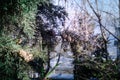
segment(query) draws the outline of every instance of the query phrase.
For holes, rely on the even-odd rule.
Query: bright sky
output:
[[[102,18],[102,23],[107,26],[109,26],[110,32],[111,30],[114,34],[115,30],[114,32],[112,25],[113,27],[112,22],[113,22],[114,24],[113,19],[110,18],[118,17],[118,10],[119,12],[118,7],[118,0],[96,0],[98,1],[97,5],[98,3],[97,7],[98,5],[98,10],[100,10],[99,13],[101,14]],[[87,3],[87,1],[85,0],[54,0],[54,2],[56,5],[60,5],[66,8],[66,12],[67,11],[69,15],[71,20],[73,20],[74,17],[76,16],[75,13],[80,11],[81,8],[86,8],[89,14],[95,17],[95,16],[91,9]],[[94,8],[97,10],[96,4],[95,0],[89,0]],[[95,33],[99,33],[100,32],[99,28],[96,28]],[[113,15],[108,15],[107,13],[107,16],[105,12],[107,12],[111,14]],[[67,21],[69,25],[70,21],[69,23],[70,20],[69,20]],[[83,5],[86,5],[86,7],[83,7]]]

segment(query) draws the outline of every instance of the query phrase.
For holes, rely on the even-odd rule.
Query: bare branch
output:
[[[98,19],[99,23],[99,26],[100,24],[102,28],[103,28],[108,32],[115,38],[119,41],[120,41],[120,39],[117,37],[111,32],[101,23],[101,19],[99,14],[95,11],[93,7],[90,3],[89,0],[87,0],[88,3],[90,7],[95,14]]]

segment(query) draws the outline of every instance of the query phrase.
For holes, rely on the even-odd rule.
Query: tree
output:
[[[47,4],[44,4],[38,5],[38,11],[36,15],[36,25],[35,36],[34,34],[35,38],[35,43],[32,45],[35,46],[37,42],[38,42],[40,37],[42,38],[42,46],[44,47],[43,50],[46,46],[48,50],[49,51],[45,54],[47,54],[47,62],[46,60],[47,65],[47,69],[45,71],[44,75],[47,76],[54,68],[50,70],[50,55],[51,55],[50,53],[53,49],[54,47],[57,43],[56,36],[60,35],[60,26],[62,26],[63,28],[65,21],[65,20],[67,16],[67,14],[64,8],[60,6],[57,6],[51,3]],[[59,57],[57,62],[58,64],[59,59]]]
[[[94,51],[95,56],[93,57],[88,56],[84,55],[80,55],[82,52],[81,51],[81,47],[82,47],[86,46],[84,44],[87,44],[87,42],[84,40],[83,39],[83,45],[80,44],[81,42],[82,44],[81,35],[76,35],[77,31],[73,31],[74,29],[72,24],[72,30],[67,30],[63,32],[63,38],[64,38],[71,43],[71,48],[74,54],[75,58],[74,65],[75,63],[74,70],[74,79],[76,80],[80,80],[80,79],[84,80],[89,79],[119,79],[119,73],[118,69],[119,69],[118,64],[120,62],[114,61],[113,62],[110,58],[109,60],[108,50],[107,52],[108,47],[109,35],[106,35],[108,34],[110,34],[114,37],[119,41],[120,41],[118,37],[110,31],[106,24],[105,26],[104,20],[106,17],[104,16],[104,12],[106,12],[108,16],[109,12],[107,11],[101,11],[99,7],[100,3],[98,3],[98,0],[91,0],[93,1],[87,0],[87,3],[89,4],[84,5],[80,5],[79,6],[80,0],[78,4],[76,0],[76,4],[78,5],[77,8],[79,7],[81,11],[86,13],[91,17],[92,17],[92,20],[96,22],[96,26],[98,26],[99,25],[101,33],[100,35],[102,36],[98,37],[95,39],[96,43],[95,43],[93,38],[92,37],[93,43],[91,43],[95,45],[99,44],[99,46],[92,48],[95,49],[95,53]],[[91,40],[91,38],[89,38],[87,47],[88,47],[89,43],[89,40]],[[114,71],[114,74],[112,74],[113,73],[109,70],[112,70]],[[91,16],[90,14],[91,12],[94,16]],[[106,72],[109,72],[110,74],[106,74]],[[80,31],[82,32],[78,31],[81,33],[85,30]],[[111,19],[110,22],[112,22],[112,18],[109,19]],[[111,63],[113,64],[114,63],[113,67],[111,64]],[[102,9],[103,7],[105,5],[102,5]],[[85,48],[85,50],[87,50],[86,47]],[[101,58],[101,54],[103,54],[102,56]],[[113,12],[112,15],[114,15]],[[106,34],[106,31],[108,33]],[[99,67],[99,68],[96,67],[100,66]],[[77,22],[72,22],[75,23]],[[115,67],[116,67],[118,68],[114,68]],[[89,5],[89,9],[88,7]],[[82,15],[81,13],[80,15]],[[90,49],[89,47],[88,49]],[[86,7],[83,7],[84,6]],[[76,27],[75,28],[76,30]],[[80,50],[79,48],[80,47]],[[104,58],[106,59],[103,59]],[[96,64],[97,63],[99,64]],[[108,68],[109,66],[109,69]],[[113,76],[114,75],[114,78]]]
[[[119,1],[119,24],[117,30],[116,28],[116,33],[119,38],[120,30],[120,0]],[[118,41],[117,48],[117,58],[119,61],[120,57],[120,41]]]
[[[20,57],[20,55],[18,55],[19,50],[23,49],[24,50],[27,52],[30,52],[34,54],[34,57],[39,54],[41,53],[42,55],[42,51],[40,52],[35,52],[39,50],[37,47],[35,49],[30,47],[28,47],[32,44],[33,40],[32,40],[34,36],[33,37],[35,25],[35,14],[37,10],[37,4],[40,3],[49,3],[49,1],[43,0],[8,0],[2,1],[4,0],[0,0],[0,59],[0,70],[1,68],[0,75],[1,76],[0,79],[3,80],[19,80],[17,79],[24,80],[28,80],[30,79],[28,73],[31,68],[25,60]],[[40,54],[39,56],[36,58],[40,58]],[[40,62],[42,62],[42,60],[37,61]],[[43,68],[42,66],[38,68]],[[26,67],[27,66],[29,67]]]

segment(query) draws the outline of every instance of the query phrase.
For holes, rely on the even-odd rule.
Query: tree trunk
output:
[[[116,30],[118,38],[120,38],[120,0],[119,1],[119,23],[117,31]],[[120,41],[118,41],[117,48],[117,59],[120,60]]]

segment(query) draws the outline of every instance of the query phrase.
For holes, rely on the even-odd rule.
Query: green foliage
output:
[[[0,31],[1,33],[0,34],[4,32],[6,34],[10,34],[12,31],[12,34],[21,35],[26,36],[24,37],[28,36],[28,38],[31,38],[33,35],[35,23],[35,14],[37,10],[37,4],[40,3],[47,3],[50,1],[48,0],[3,0],[5,1],[1,0],[0,1],[0,17],[1,15],[0,24],[1,29]]]
[[[18,15],[24,12],[27,13],[33,9],[34,9],[35,5],[36,7],[39,2],[45,3],[50,1],[48,0],[0,0],[0,11],[1,15]]]
[[[28,75],[28,71],[32,69],[30,67],[20,56],[19,58],[18,52],[20,49],[24,49],[33,50],[31,53],[37,52],[36,54],[39,55],[37,54],[41,55],[38,51],[38,48],[34,50],[32,48],[27,46],[32,43],[29,43],[30,38],[32,41],[34,32],[35,24],[35,15],[37,11],[37,4],[40,3],[47,3],[50,1],[48,0],[0,0],[0,71],[0,80],[19,80],[17,79],[24,80],[30,80]],[[16,42],[17,39],[22,39],[22,43],[18,45]],[[28,43],[26,42],[24,41],[28,41]],[[24,42],[24,46],[23,48],[23,44]]]
[[[0,39],[0,71],[1,69],[0,74],[0,80],[14,80],[26,78],[29,78],[26,72],[29,67],[26,68],[26,66],[28,66],[23,60],[23,59],[19,57],[17,53],[19,52],[17,51],[21,49],[21,48],[18,44],[17,46],[15,42],[14,41],[14,40],[7,36],[1,36]]]
[[[91,79],[92,80],[94,78],[101,80],[119,80],[119,68],[117,64],[120,63],[118,61],[114,61],[110,60],[102,62],[98,62],[97,60],[99,59],[95,58],[94,59],[86,58],[88,59],[84,58],[83,57],[82,61],[79,61],[75,63],[75,80],[86,80]]]

